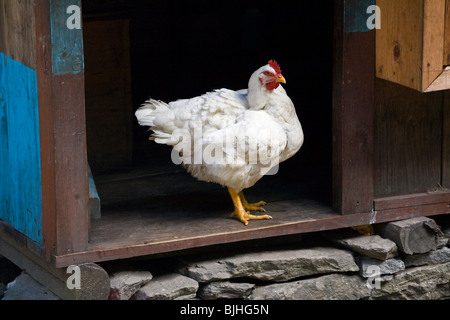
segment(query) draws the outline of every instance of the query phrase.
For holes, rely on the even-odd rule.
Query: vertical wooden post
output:
[[[44,240],[48,258],[52,254],[62,255],[86,250],[88,241],[88,203],[89,199],[84,100],[84,74],[82,29],[68,29],[67,21],[71,15],[66,9],[73,4],[81,8],[81,0],[36,0],[37,38],[37,70],[38,76],[42,171]]]
[[[375,4],[373,0],[335,0],[334,66],[333,95],[333,208],[343,214],[349,214],[371,212],[373,207],[374,174],[373,157],[374,101],[375,30],[368,30],[367,21],[371,15],[367,13],[368,6]]]

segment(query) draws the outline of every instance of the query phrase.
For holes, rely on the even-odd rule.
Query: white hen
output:
[[[254,204],[249,204],[241,191],[250,187],[281,162],[291,157],[301,148],[304,139],[302,128],[293,104],[280,83],[286,83],[279,66],[275,61],[271,60],[268,64],[255,71],[249,81],[248,90],[233,91],[226,89],[219,89],[191,99],[178,100],[168,104],[151,99],[135,112],[140,126],[150,126],[154,133],[151,139],[158,143],[173,146],[173,159],[183,165],[191,175],[202,181],[213,182],[227,186],[235,207],[232,217],[236,217],[247,226],[249,220],[271,219],[270,215],[251,215],[249,211],[265,211],[263,207],[266,203],[262,201]]]

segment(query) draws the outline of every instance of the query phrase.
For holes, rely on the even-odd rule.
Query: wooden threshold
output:
[[[379,223],[425,215],[429,216],[450,213],[450,208],[441,204],[434,204],[396,209],[391,209],[359,214],[339,215],[328,206],[312,200],[301,199],[270,203],[266,207],[274,219],[270,221],[251,221],[247,227],[221,213],[210,213],[188,214],[184,217],[178,214],[162,213],[158,216],[136,212],[128,212],[126,220],[119,214],[110,216],[102,223],[95,223],[92,227],[92,236],[88,251],[55,257],[56,267],[65,267],[72,264],[78,264],[86,262],[97,262],[179,251],[189,249],[236,242],[250,240],[337,229],[360,225]]]
[[[229,216],[233,209],[231,201],[225,189],[215,184],[210,184],[197,181],[183,171],[169,169],[157,172],[135,169],[129,173],[95,177],[99,194],[102,201],[102,219],[91,221],[90,237],[87,251],[54,256],[56,266],[61,267],[88,262],[99,262],[143,256],[170,253],[191,249],[258,239],[337,229],[361,225],[378,223],[409,218],[417,216],[429,216],[450,213],[448,203],[437,200],[414,204],[412,199],[409,206],[395,208],[386,205],[370,212],[342,215],[334,211],[326,200],[330,198],[326,182],[314,175],[315,179],[303,182],[281,175],[265,178],[255,186],[245,192],[249,202],[264,200],[268,202],[266,209],[274,220],[252,221],[246,226]],[[376,203],[380,205],[390,199],[378,199]]]
[[[378,211],[379,210],[383,210],[401,208],[418,206],[436,204],[442,203],[444,205],[450,205],[450,190],[443,190],[441,191],[432,192],[426,193],[420,193],[404,195],[393,196],[375,199],[374,202],[374,209]]]

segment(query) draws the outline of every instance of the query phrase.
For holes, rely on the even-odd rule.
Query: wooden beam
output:
[[[443,66],[449,66],[450,64],[450,0],[446,0],[445,17],[445,26],[444,45]]]
[[[57,268],[39,255],[37,255],[31,251],[29,246],[24,246],[24,242],[30,242],[24,237],[17,233],[15,237],[10,236],[16,232],[11,230],[11,232],[0,232],[0,253],[6,258],[23,270],[33,278],[61,298],[65,300],[107,300],[110,289],[110,283],[108,274],[98,265],[90,263],[75,265],[78,267],[80,278],[80,289],[70,289],[67,285],[69,278],[73,273],[67,273],[66,268]],[[0,229],[7,229],[10,227],[0,222]],[[21,237],[23,241],[20,241]]]
[[[36,40],[34,30],[35,30],[34,3],[30,1],[4,0],[0,0],[0,52],[4,53],[14,60],[20,62],[32,69],[36,68],[35,42]]]
[[[66,25],[66,21],[69,17],[66,12],[69,5],[82,5],[80,0],[70,1],[36,0],[36,26],[37,42],[39,102],[42,170],[43,204],[43,223],[44,243],[48,258],[53,254],[65,254],[85,250],[88,244],[89,210],[89,200],[88,171],[86,149],[86,131],[84,101],[84,82],[82,56],[82,31],[77,29],[69,30]]]
[[[36,0],[36,47],[37,65],[36,69],[38,81],[39,126],[40,134],[42,197],[42,218],[44,243],[48,262],[56,249],[56,197],[55,174],[54,123],[52,103],[51,47],[51,40],[49,6],[48,0]]]
[[[335,5],[334,65],[333,102],[333,208],[343,214],[352,214],[371,211],[373,202],[373,139],[374,117],[374,90],[375,30],[367,30],[366,20],[360,17],[369,17],[366,13],[367,7],[374,1],[344,1],[336,0]]]
[[[393,209],[398,208],[404,208],[423,205],[445,203],[450,204],[450,192],[433,192],[431,193],[426,193],[412,194],[396,196],[374,199],[374,207],[376,211],[381,210]]]

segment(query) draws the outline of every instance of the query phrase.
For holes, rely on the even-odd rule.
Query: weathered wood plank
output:
[[[443,67],[442,60],[445,53],[444,51],[445,27],[445,13],[446,5],[444,0],[425,0],[424,7],[423,41],[422,58],[422,90],[424,93],[442,73],[444,68]]]
[[[36,242],[42,243],[43,239],[42,230],[42,215],[41,184],[39,136],[37,76],[35,71],[1,53],[0,54],[0,101],[0,207],[0,218],[13,226],[17,230],[25,234]]]
[[[82,73],[75,75],[59,75],[53,76],[53,83],[52,98],[54,122],[55,148],[56,207],[57,211],[57,253],[61,254],[85,250],[88,240],[89,218],[89,196],[88,175],[84,100],[84,78]]]
[[[83,38],[82,28],[67,28],[67,22],[70,16],[77,13],[67,13],[69,6],[75,6],[81,9],[81,0],[50,0],[50,7],[49,7],[52,24],[51,23],[52,59],[52,71],[54,75],[80,74],[84,71]],[[80,13],[79,19],[81,25],[81,11]]]
[[[374,209],[378,211],[379,210],[393,209],[398,208],[402,208],[414,206],[419,206],[427,204],[444,203],[450,203],[450,192],[441,191],[443,192],[424,193],[416,194],[412,194],[397,196],[374,199]]]
[[[333,96],[333,208],[343,214],[349,214],[372,211],[373,198],[373,132],[374,110],[373,106],[374,96],[374,71],[373,64],[375,57],[375,31],[357,32],[347,33],[347,23],[353,23],[353,19],[346,21],[347,17],[353,17],[348,13],[356,8],[352,6],[353,1],[335,1],[334,71]],[[365,11],[353,14],[365,14]]]
[[[444,45],[443,66],[449,66],[450,64],[450,0],[446,0],[445,19],[445,26]]]
[[[383,27],[377,33],[376,76],[423,92],[428,88],[443,71],[443,66],[445,23],[445,0],[398,0],[394,1],[382,0],[377,0],[377,4],[381,9]],[[438,85],[433,88],[439,89]]]
[[[57,268],[52,264],[46,261],[44,257],[36,255],[25,246],[21,242],[5,233],[0,234],[0,252],[7,258],[19,267],[24,270],[32,277],[38,281],[51,291],[63,299],[70,300],[107,300],[110,289],[110,283],[108,275],[101,267],[92,263],[77,265],[80,272],[80,288],[71,290],[67,285],[71,273],[67,273],[65,268]],[[0,230],[3,224],[0,221]]]
[[[413,193],[424,192],[436,187],[441,181],[442,124],[442,92],[428,93],[421,93],[400,85],[377,78],[376,84],[375,123],[375,196],[379,197],[403,193]]]
[[[52,254],[62,254],[85,250],[87,246],[89,221],[88,212],[89,200],[88,169],[86,151],[86,139],[84,99],[84,78],[82,70],[77,69],[79,50],[66,50],[63,62],[54,51],[63,46],[59,41],[70,43],[65,49],[71,49],[76,43],[78,48],[82,48],[81,30],[73,29],[73,33],[65,33],[58,29],[67,29],[66,20],[69,16],[62,2],[46,0],[37,0],[37,30],[38,40],[37,53],[40,58],[38,72],[40,99],[39,109],[42,140],[43,198],[45,237],[45,245],[48,257]],[[70,1],[70,5],[76,5],[81,6],[81,0]],[[62,39],[59,35],[66,35]]]
[[[36,69],[36,57],[35,44],[36,40],[35,31],[35,6],[33,1],[23,0],[0,0],[0,52],[4,53],[14,60],[20,62],[32,69]]]
[[[53,115],[51,83],[52,79],[51,70],[51,34],[49,6],[48,0],[36,0],[36,45],[38,89],[39,111],[39,124],[41,148],[41,169],[42,191],[42,205],[43,237],[47,260],[49,261],[56,248],[56,205],[55,152],[54,119]]]

